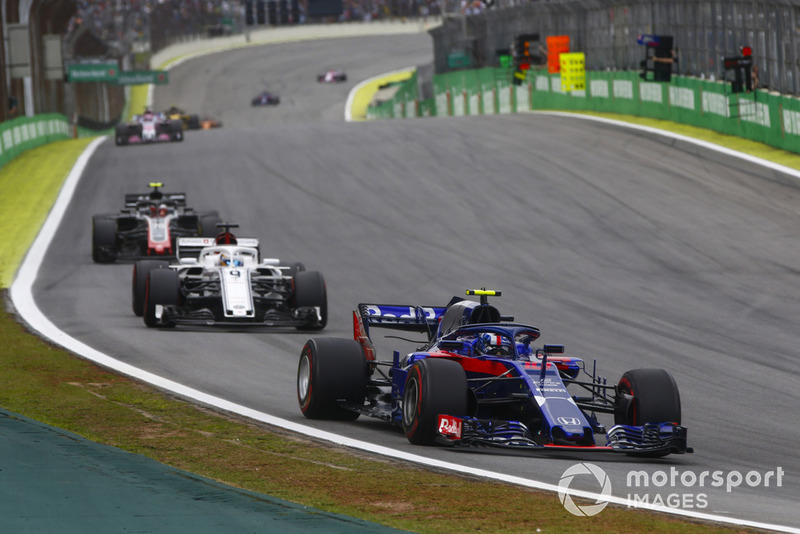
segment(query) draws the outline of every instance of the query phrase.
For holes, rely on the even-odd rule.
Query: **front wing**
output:
[[[155,315],[158,323],[163,326],[183,325],[194,326],[217,326],[280,327],[298,327],[322,324],[322,318],[319,307],[302,307],[293,309],[289,312],[280,312],[276,310],[267,310],[261,318],[252,317],[234,318],[218,318],[213,311],[207,308],[190,309],[186,307],[166,305],[156,305]]]
[[[652,423],[641,426],[616,425],[610,428],[606,436],[606,445],[570,445],[541,442],[532,439],[528,430],[524,424],[516,421],[484,420],[473,418],[459,418],[440,414],[437,443],[454,447],[479,449],[494,448],[535,453],[561,452],[576,453],[623,453],[633,456],[659,456],[669,454],[693,453],[693,449],[687,446],[687,428],[669,423]]]

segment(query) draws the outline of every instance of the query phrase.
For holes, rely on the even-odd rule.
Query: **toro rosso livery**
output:
[[[320,272],[309,271],[299,262],[282,264],[278,259],[260,259],[259,241],[254,238],[236,238],[228,230],[237,225],[223,224],[224,231],[216,238],[178,238],[178,264],[172,265],[165,261],[144,260],[136,262],[133,272],[132,299],[134,313],[143,317],[147,327],[186,325],[249,325],[294,327],[301,330],[321,330],[327,323],[327,299],[325,282]]]
[[[410,443],[425,445],[436,443],[458,447],[488,447],[537,452],[603,452],[656,457],[674,453],[693,452],[687,445],[687,430],[681,426],[681,409],[678,389],[671,375],[662,369],[638,369],[625,372],[617,385],[609,385],[592,369],[590,374],[580,358],[562,356],[564,345],[532,346],[541,333],[536,327],[517,323],[488,304],[488,296],[501,295],[496,291],[470,290],[467,295],[480,295],[480,302],[455,298],[445,307],[360,304],[354,314],[354,339],[311,338],[302,349],[298,368],[297,387],[299,405],[305,417],[351,420],[363,415],[379,418],[401,427]],[[414,351],[403,356],[396,350],[390,362],[378,359],[369,331],[373,328],[388,328],[428,334],[428,341]],[[612,414],[615,424],[608,429],[598,420],[598,414]]]
[[[264,106],[275,106],[280,104],[280,97],[277,95],[268,91],[263,91],[252,99],[251,104],[253,107]]]
[[[166,193],[159,190],[164,185],[159,182],[153,182],[148,185],[153,189],[147,194],[125,194],[125,207],[120,214],[100,214],[92,216],[92,255],[95,262],[108,263],[118,260],[129,260],[152,256],[173,256],[176,237],[191,236],[216,235],[219,216],[216,211],[197,212],[186,206],[186,193]]]

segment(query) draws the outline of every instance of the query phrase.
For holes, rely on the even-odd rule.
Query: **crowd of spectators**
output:
[[[388,19],[400,17],[421,17],[439,15],[443,12],[443,3],[447,0],[344,0],[343,5],[344,10],[340,18],[341,21],[366,21]]]
[[[68,23],[67,38],[80,28],[88,29],[102,42],[117,47],[125,54],[136,40],[149,40],[151,30],[157,27],[178,36],[201,32],[207,25],[218,24],[222,17],[236,15],[240,9],[240,3],[236,0],[78,0],[76,13]]]
[[[226,17],[238,21],[243,17],[243,0],[78,0],[76,13],[69,22],[67,38],[79,29],[88,29],[100,41],[124,54],[130,51],[134,42],[138,40],[149,42],[168,36],[176,38],[199,34],[210,26],[219,25],[221,20]],[[401,17],[417,17],[436,16],[448,11],[470,14],[482,11],[486,7],[482,0],[343,0],[343,12],[339,18],[340,21],[365,21],[389,19]],[[291,22],[306,22],[305,14],[308,0],[299,0],[300,20]]]

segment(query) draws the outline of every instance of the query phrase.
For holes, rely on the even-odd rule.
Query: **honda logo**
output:
[[[573,417],[559,417],[557,420],[559,424],[567,426],[580,426],[581,422],[579,418]]]

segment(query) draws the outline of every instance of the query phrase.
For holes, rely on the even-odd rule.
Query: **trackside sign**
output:
[[[116,82],[119,85],[132,85],[155,84],[161,85],[164,84],[168,84],[168,71],[155,70],[153,71],[126,71],[120,72]]]
[[[67,82],[115,82],[119,75],[119,68],[118,64],[115,60],[114,62],[86,63],[68,65],[67,70]]]

